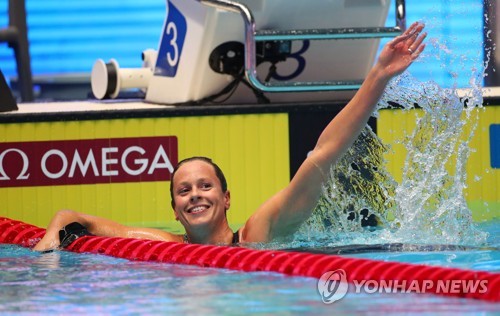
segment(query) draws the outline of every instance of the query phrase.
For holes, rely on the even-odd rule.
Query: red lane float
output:
[[[235,247],[189,244],[122,238],[115,238],[91,236],[85,236],[78,239],[69,246],[68,250],[79,253],[86,252],[108,255],[133,260],[154,261],[230,269],[244,271],[270,271],[290,275],[319,278],[326,272],[342,268],[346,273],[348,282],[381,281],[387,284],[390,280],[395,284],[394,288],[400,291],[409,291],[417,285],[419,289],[425,289],[425,293],[471,298],[495,302],[500,302],[500,273],[493,273],[460,269],[353,258],[331,255],[265,250],[257,250],[240,247]],[[11,219],[0,217],[0,243],[20,245],[26,247],[32,247],[45,233],[45,229]],[[454,290],[445,292],[436,285],[440,283],[455,282]],[[482,282],[483,286],[473,291],[467,288],[467,282]]]

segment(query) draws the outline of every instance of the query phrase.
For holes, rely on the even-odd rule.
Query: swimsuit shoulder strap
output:
[[[232,244],[234,245],[239,243],[239,230],[233,233]]]

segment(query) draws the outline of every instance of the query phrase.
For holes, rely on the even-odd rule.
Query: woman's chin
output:
[[[189,214],[189,216],[186,216],[186,219],[190,227],[201,227],[209,225],[211,222],[211,218],[207,215],[209,215],[208,212],[202,212],[194,214]]]

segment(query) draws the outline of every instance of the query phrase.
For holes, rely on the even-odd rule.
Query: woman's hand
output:
[[[400,74],[408,68],[415,59],[417,59],[425,47],[424,40],[427,34],[425,33],[421,33],[425,26],[423,23],[415,22],[401,35],[395,38],[385,45],[379,57],[376,67],[380,68],[389,79]]]
[[[48,226],[45,234],[41,240],[36,244],[33,250],[38,251],[44,251],[53,250],[57,249],[60,245],[59,235],[59,231],[65,226],[70,223],[75,221],[82,220],[78,213],[68,210],[62,210],[58,211],[52,219]]]
[[[58,248],[60,244],[59,238],[56,234],[56,237],[46,233],[42,239],[37,243],[33,249],[33,250],[38,251],[45,251],[54,250]]]

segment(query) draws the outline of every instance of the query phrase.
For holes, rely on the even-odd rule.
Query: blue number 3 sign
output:
[[[157,59],[155,70],[155,75],[171,77],[175,77],[182,52],[182,50],[187,30],[187,23],[185,18],[179,10],[168,0],[168,13],[164,28]]]

